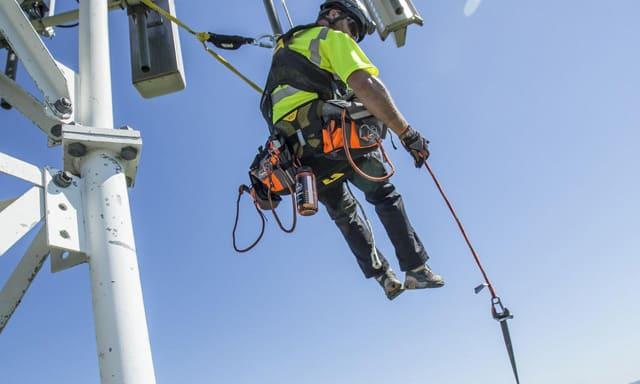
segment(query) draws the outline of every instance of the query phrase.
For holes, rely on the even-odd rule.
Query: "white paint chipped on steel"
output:
[[[4,285],[2,291],[0,291],[0,333],[3,331],[11,317],[22,300],[31,283],[35,278],[42,266],[49,252],[46,242],[46,233],[43,227],[39,232],[10,277]]]
[[[82,180],[75,176],[71,176],[71,182],[69,186],[65,188],[59,187],[53,182],[54,176],[59,172],[58,170],[46,168],[44,173],[45,187],[45,200],[48,244],[52,248],[60,249],[73,252],[85,253],[85,235],[83,213],[83,204],[81,192]]]
[[[54,138],[51,134],[51,130],[56,124],[61,124],[61,120],[54,119],[53,117],[46,113],[45,106],[31,94],[27,92],[18,84],[2,73],[0,73],[0,96],[9,102],[12,106],[40,128],[46,134],[50,137]]]

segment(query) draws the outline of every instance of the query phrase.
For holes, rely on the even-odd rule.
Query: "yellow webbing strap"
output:
[[[263,94],[263,89],[254,82],[239,71],[239,70],[223,57],[208,47],[206,43],[210,36],[208,32],[197,32],[191,28],[186,24],[157,5],[151,0],[139,0],[145,5],[173,22],[193,35],[203,44],[205,51],[209,53],[213,57],[228,69],[239,77],[260,94]]]

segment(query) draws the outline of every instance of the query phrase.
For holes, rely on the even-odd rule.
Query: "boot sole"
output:
[[[388,293],[386,293],[386,295],[389,300],[393,300],[398,297],[398,296],[404,292],[404,288],[402,284],[398,284],[396,288],[392,291]]]
[[[420,284],[416,279],[410,278],[405,280],[403,288],[408,290],[423,289],[440,288],[444,286],[445,284],[444,282],[440,283],[430,283]]]

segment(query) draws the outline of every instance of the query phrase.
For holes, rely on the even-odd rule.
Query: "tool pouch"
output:
[[[250,167],[249,175],[252,185],[252,194],[259,204],[266,202],[267,209],[271,209],[270,198],[273,202],[275,208],[276,200],[279,204],[280,198],[278,195],[284,195],[291,194],[294,189],[295,170],[293,163],[293,158],[288,147],[279,136],[275,135],[269,138],[266,144],[258,149],[258,153],[254,159]]]
[[[347,146],[353,157],[357,158],[379,148],[380,142],[386,137],[387,127],[367,110],[362,103],[355,101],[329,100],[323,104],[323,127],[322,131],[323,145],[323,154],[332,159],[344,159],[345,137],[348,139]]]
[[[262,181],[257,179],[252,175],[250,175],[251,183],[250,194],[259,209],[264,210],[269,210],[277,208],[280,203],[282,199],[279,194],[270,193],[268,188]]]

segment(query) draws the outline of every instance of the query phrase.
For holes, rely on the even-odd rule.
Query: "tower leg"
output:
[[[82,158],[80,166],[84,187],[84,207],[87,254],[89,262],[92,287],[94,318],[101,378],[101,384],[155,384],[155,379],[145,313],[125,175],[120,160],[115,154],[105,150],[93,150]],[[80,45],[79,54],[80,90],[77,119],[78,123],[91,127],[109,128],[113,127],[111,76],[109,56],[108,2],[103,0],[80,0]]]

